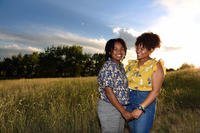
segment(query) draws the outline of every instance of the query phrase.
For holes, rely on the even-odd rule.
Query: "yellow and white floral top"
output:
[[[128,61],[128,65],[126,67],[126,74],[128,78],[128,80],[129,88],[133,90],[147,91],[151,91],[152,89],[152,76],[153,72],[157,70],[157,63],[160,62],[164,71],[165,74],[165,70],[162,59],[158,61],[155,59],[151,59],[147,61],[142,65],[138,68],[138,60],[130,60]]]

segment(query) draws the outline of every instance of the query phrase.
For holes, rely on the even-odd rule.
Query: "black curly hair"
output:
[[[114,48],[115,43],[118,42],[121,44],[122,44],[122,45],[124,49],[126,54],[127,48],[126,44],[124,40],[120,38],[114,38],[116,39],[111,39],[107,41],[105,48],[105,54],[106,52],[105,57],[105,58],[107,61],[110,57],[111,59],[111,53]]]
[[[159,35],[155,34],[151,32],[146,32],[142,34],[138,37],[137,38],[135,43],[135,47],[136,46],[142,45],[143,47],[148,49],[149,50],[153,49],[154,50],[155,48],[159,48],[160,47],[160,43],[161,41]]]

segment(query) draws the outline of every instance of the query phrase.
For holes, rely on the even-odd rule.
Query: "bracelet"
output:
[[[145,113],[145,108],[143,106],[139,105],[137,108],[137,109],[142,110],[143,113]]]

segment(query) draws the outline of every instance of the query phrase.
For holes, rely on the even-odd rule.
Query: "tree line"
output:
[[[101,67],[105,61],[105,54],[99,53],[92,54],[84,53],[83,54],[83,49],[81,46],[75,45],[73,46],[60,46],[54,47],[56,46],[49,47],[43,52],[37,53],[39,52],[33,52],[32,54],[28,54],[22,55],[20,54],[5,58],[1,61],[0,62],[0,79],[19,78],[31,78],[54,77],[68,77],[91,76],[96,76],[98,73]],[[176,70],[179,70],[191,68],[195,68],[194,65],[190,64],[184,63],[181,67]],[[176,71],[172,68],[168,69],[166,70],[168,71]]]
[[[68,77],[89,76],[96,76],[98,73],[105,60],[105,55],[101,53],[97,53],[93,54],[83,53],[83,48],[80,46],[74,45],[76,46],[60,46],[54,47],[56,46],[49,47],[43,52],[37,53],[39,52],[33,52],[32,54],[28,54],[22,55],[20,54],[5,58],[0,63],[0,78],[2,79],[15,78],[29,78],[50,77]]]

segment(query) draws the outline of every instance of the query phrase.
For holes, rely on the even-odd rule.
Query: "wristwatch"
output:
[[[145,108],[143,106],[139,105],[137,108],[137,109],[142,110],[143,113],[145,113]]]

